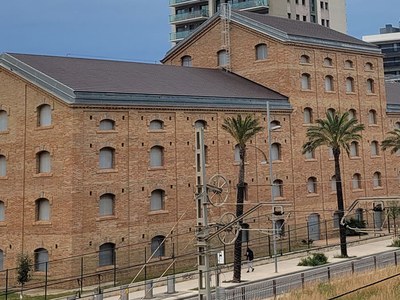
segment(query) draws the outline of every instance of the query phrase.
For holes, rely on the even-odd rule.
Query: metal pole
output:
[[[6,288],[5,293],[6,291],[5,298],[7,300],[8,298],[8,273],[9,275],[8,270],[7,268],[6,273],[6,280],[5,278],[6,284]],[[397,264],[397,259],[396,261],[396,266]],[[395,257],[396,259],[396,254]]]
[[[270,108],[269,101],[267,101],[267,129],[268,133],[269,161],[269,180],[271,192],[272,213],[272,217],[273,239],[273,252],[275,269],[275,273],[278,273],[277,257],[276,248],[276,225],[274,213],[274,206],[275,202],[274,198],[273,181],[272,157],[271,145],[272,145],[271,139],[271,135],[272,129],[271,131],[270,116]]]
[[[45,265],[45,292],[44,299],[46,300],[47,298],[47,292],[48,276],[48,263],[46,260]]]
[[[81,260],[81,265],[80,280],[81,278],[80,283],[80,296],[82,295],[83,291],[83,281],[84,263],[83,265],[84,261],[84,257],[82,255]]]

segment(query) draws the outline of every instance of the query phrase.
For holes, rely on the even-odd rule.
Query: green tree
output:
[[[259,120],[248,114],[244,119],[241,115],[237,115],[237,117],[228,117],[224,119],[224,123],[222,125],[222,129],[229,133],[235,140],[239,148],[240,162],[239,175],[237,187],[236,217],[239,217],[243,215],[243,207],[245,188],[245,169],[246,147],[246,143],[264,128],[259,125]],[[233,282],[241,282],[241,262],[242,254],[241,250],[242,244],[242,232],[240,231],[238,237],[235,242],[234,249],[234,263]],[[240,221],[240,226],[242,226],[242,221]]]
[[[383,140],[381,144],[382,150],[386,151],[387,149],[391,149],[391,154],[393,154],[400,150],[400,129],[397,129],[397,128],[392,131],[389,131],[388,134],[389,136],[385,139]]]
[[[17,281],[21,286],[21,297],[22,299],[23,292],[23,288],[26,282],[27,283],[31,278],[31,273],[33,268],[32,261],[32,260],[28,254],[21,253],[17,258]]]
[[[349,156],[351,141],[357,141],[361,139],[360,131],[364,130],[364,125],[359,123],[355,118],[349,118],[348,111],[342,114],[334,112],[326,112],[326,119],[319,119],[316,121],[316,125],[309,127],[306,134],[308,141],[303,146],[303,154],[309,151],[313,151],[323,145],[331,148],[333,153],[334,159],[337,197],[337,203],[339,214],[339,219],[342,219],[344,215],[344,205],[341,176],[340,159],[341,149],[344,149]],[[340,225],[340,242],[341,256],[347,257],[346,229],[345,225]]]

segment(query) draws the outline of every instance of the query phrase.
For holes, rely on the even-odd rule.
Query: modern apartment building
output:
[[[400,27],[393,27],[390,23],[383,28],[380,29],[380,34],[363,36],[363,40],[378,45],[384,55],[384,71],[387,81],[396,81],[400,82]]]
[[[171,27],[171,34],[170,39],[173,44],[175,44],[186,37],[197,28],[206,20],[214,14],[219,12],[222,3],[230,3],[232,10],[237,10],[254,12],[292,19],[316,23],[333,29],[345,33],[347,29],[346,12],[346,0],[170,0],[169,4],[171,9],[170,21]]]

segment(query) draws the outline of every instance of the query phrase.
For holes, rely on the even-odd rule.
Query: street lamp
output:
[[[275,201],[274,197],[273,180],[272,158],[272,149],[271,135],[272,131],[276,130],[281,128],[281,126],[279,125],[271,127],[270,120],[270,108],[269,101],[267,101],[267,128],[268,136],[269,158],[269,181],[271,189],[271,194],[272,214],[272,218],[273,240],[273,253],[274,257],[275,273],[278,273],[277,257],[276,240],[276,223],[274,215],[274,209]]]

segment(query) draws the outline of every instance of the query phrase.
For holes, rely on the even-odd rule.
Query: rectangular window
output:
[[[323,19],[321,19],[321,25],[324,26],[325,26],[325,20]]]
[[[328,2],[325,2],[325,9],[328,10]]]
[[[329,27],[330,27],[329,20],[326,20],[326,26]]]
[[[303,16],[303,21],[307,21],[307,17],[305,16]]]
[[[296,20],[300,20],[300,15],[298,14],[296,14]]]
[[[324,8],[324,4],[322,0],[320,3],[320,8],[323,9]]]
[[[302,0],[302,4],[304,7],[305,4],[305,0]]]
[[[291,20],[291,13],[289,13],[287,15],[289,20],[290,18]]]

